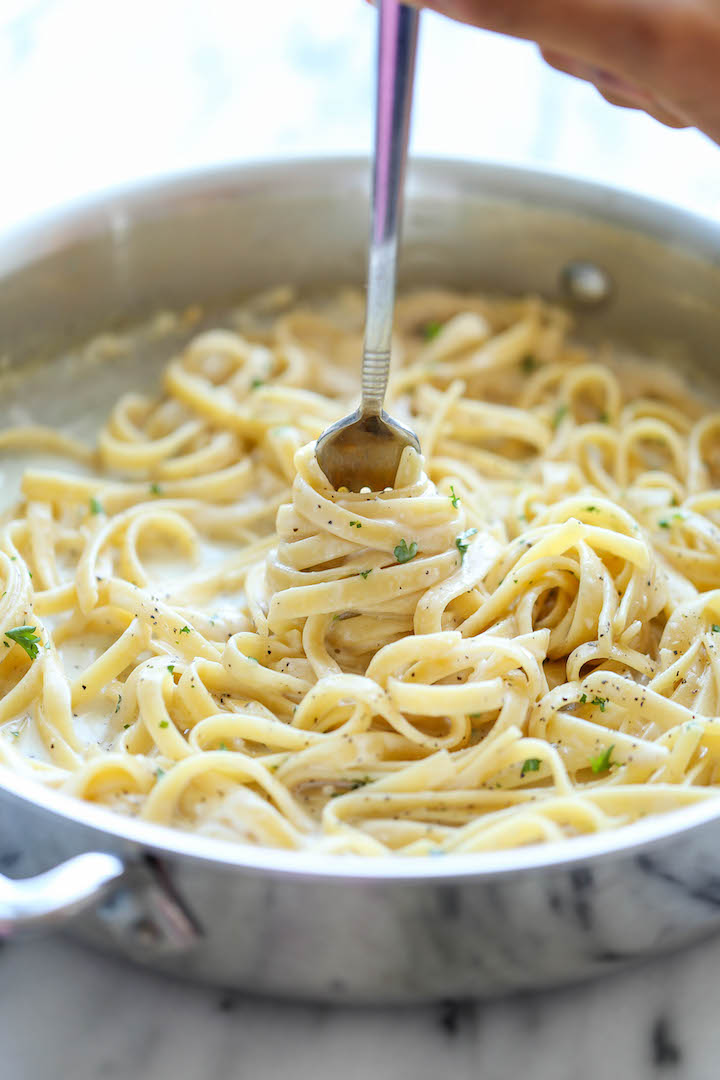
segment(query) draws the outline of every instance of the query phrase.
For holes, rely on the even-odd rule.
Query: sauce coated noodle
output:
[[[281,294],[235,313],[233,330],[203,331],[165,368],[161,398],[128,394],[116,403],[93,451],[44,428],[15,428],[0,436],[3,451],[40,447],[77,460],[86,472],[25,469],[21,502],[5,517],[0,534],[0,757],[6,766],[62,791],[155,822],[250,844],[362,854],[489,851],[605,830],[715,796],[720,768],[720,412],[708,412],[680,381],[653,365],[570,344],[568,316],[536,300],[499,301],[432,290],[399,301],[390,408],[419,432],[425,458],[407,450],[392,490],[354,494],[331,489],[314,459],[313,439],[353,401],[361,347],[362,301],[354,292],[310,309]]]

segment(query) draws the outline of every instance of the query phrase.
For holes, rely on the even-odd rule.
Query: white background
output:
[[[263,157],[369,150],[374,11],[361,0],[0,0],[0,228],[46,207],[122,182],[171,170]],[[424,14],[413,147],[418,152],[533,165],[610,182],[720,217],[720,151],[697,132],[670,132],[644,116],[608,106],[592,88],[547,69],[532,46],[513,42]]]

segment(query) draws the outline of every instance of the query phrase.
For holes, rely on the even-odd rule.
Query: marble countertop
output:
[[[473,1005],[359,1011],[266,1002],[219,990],[175,983],[109,960],[59,938],[9,945],[0,951],[0,1076],[5,1080],[183,1080],[299,1076],[322,1080],[474,1078],[485,1080],[589,1080],[681,1077],[685,1080],[714,1080],[720,1073],[720,1026],[716,1024],[715,988],[720,982],[720,939],[603,981],[551,993]],[[102,188],[170,170],[284,155],[363,151],[369,147],[372,13],[360,0],[276,0],[266,5],[220,0],[3,0],[0,10],[0,107],[4,150],[0,230],[51,206]],[[429,17],[423,30],[413,143],[414,151],[533,165],[633,188],[720,219],[720,152],[696,132],[668,132],[644,116],[610,109],[591,89],[545,69],[531,46],[506,41]]]
[[[265,1001],[228,991],[175,982],[96,955],[68,941],[52,938],[5,946],[0,955],[0,1074],[6,1080],[218,1080],[293,1077],[321,1080],[425,1080],[520,1080],[525,1077],[535,1080],[716,1080],[719,1074],[720,1028],[716,1019],[720,938],[618,975],[560,991],[471,1004],[448,1003],[414,1008],[355,1009]]]

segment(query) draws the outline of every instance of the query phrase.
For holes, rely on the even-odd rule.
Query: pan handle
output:
[[[95,905],[107,895],[112,886],[124,876],[125,868],[120,859],[113,855],[102,853],[87,853],[75,857],[46,872],[33,877],[16,880],[0,875],[0,937],[7,937],[21,930],[50,928],[62,923],[87,908]]]
[[[153,859],[127,865],[118,857],[108,853],[92,852],[76,856],[41,874],[23,879],[13,879],[0,875],[0,939],[51,929],[65,925],[75,916],[92,909],[95,917],[112,935],[128,944],[165,952],[185,951],[199,938],[199,927],[178,897],[159,863]]]

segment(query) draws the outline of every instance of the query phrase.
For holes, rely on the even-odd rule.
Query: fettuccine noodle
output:
[[[399,301],[389,409],[419,432],[424,458],[406,450],[392,490],[356,493],[332,489],[315,460],[314,439],[356,401],[363,303],[355,292],[303,307],[287,291],[235,311],[227,329],[201,331],[166,367],[157,399],[129,392],[114,406],[93,450],[46,427],[13,427],[0,434],[2,454],[47,450],[68,462],[57,469],[26,467],[19,502],[0,527],[0,759],[5,766],[59,790],[146,820],[249,844],[356,854],[478,852],[562,839],[605,830],[716,796],[720,771],[720,419],[670,372],[609,347],[590,350],[572,343],[568,315],[537,300],[504,301],[431,290]]]

